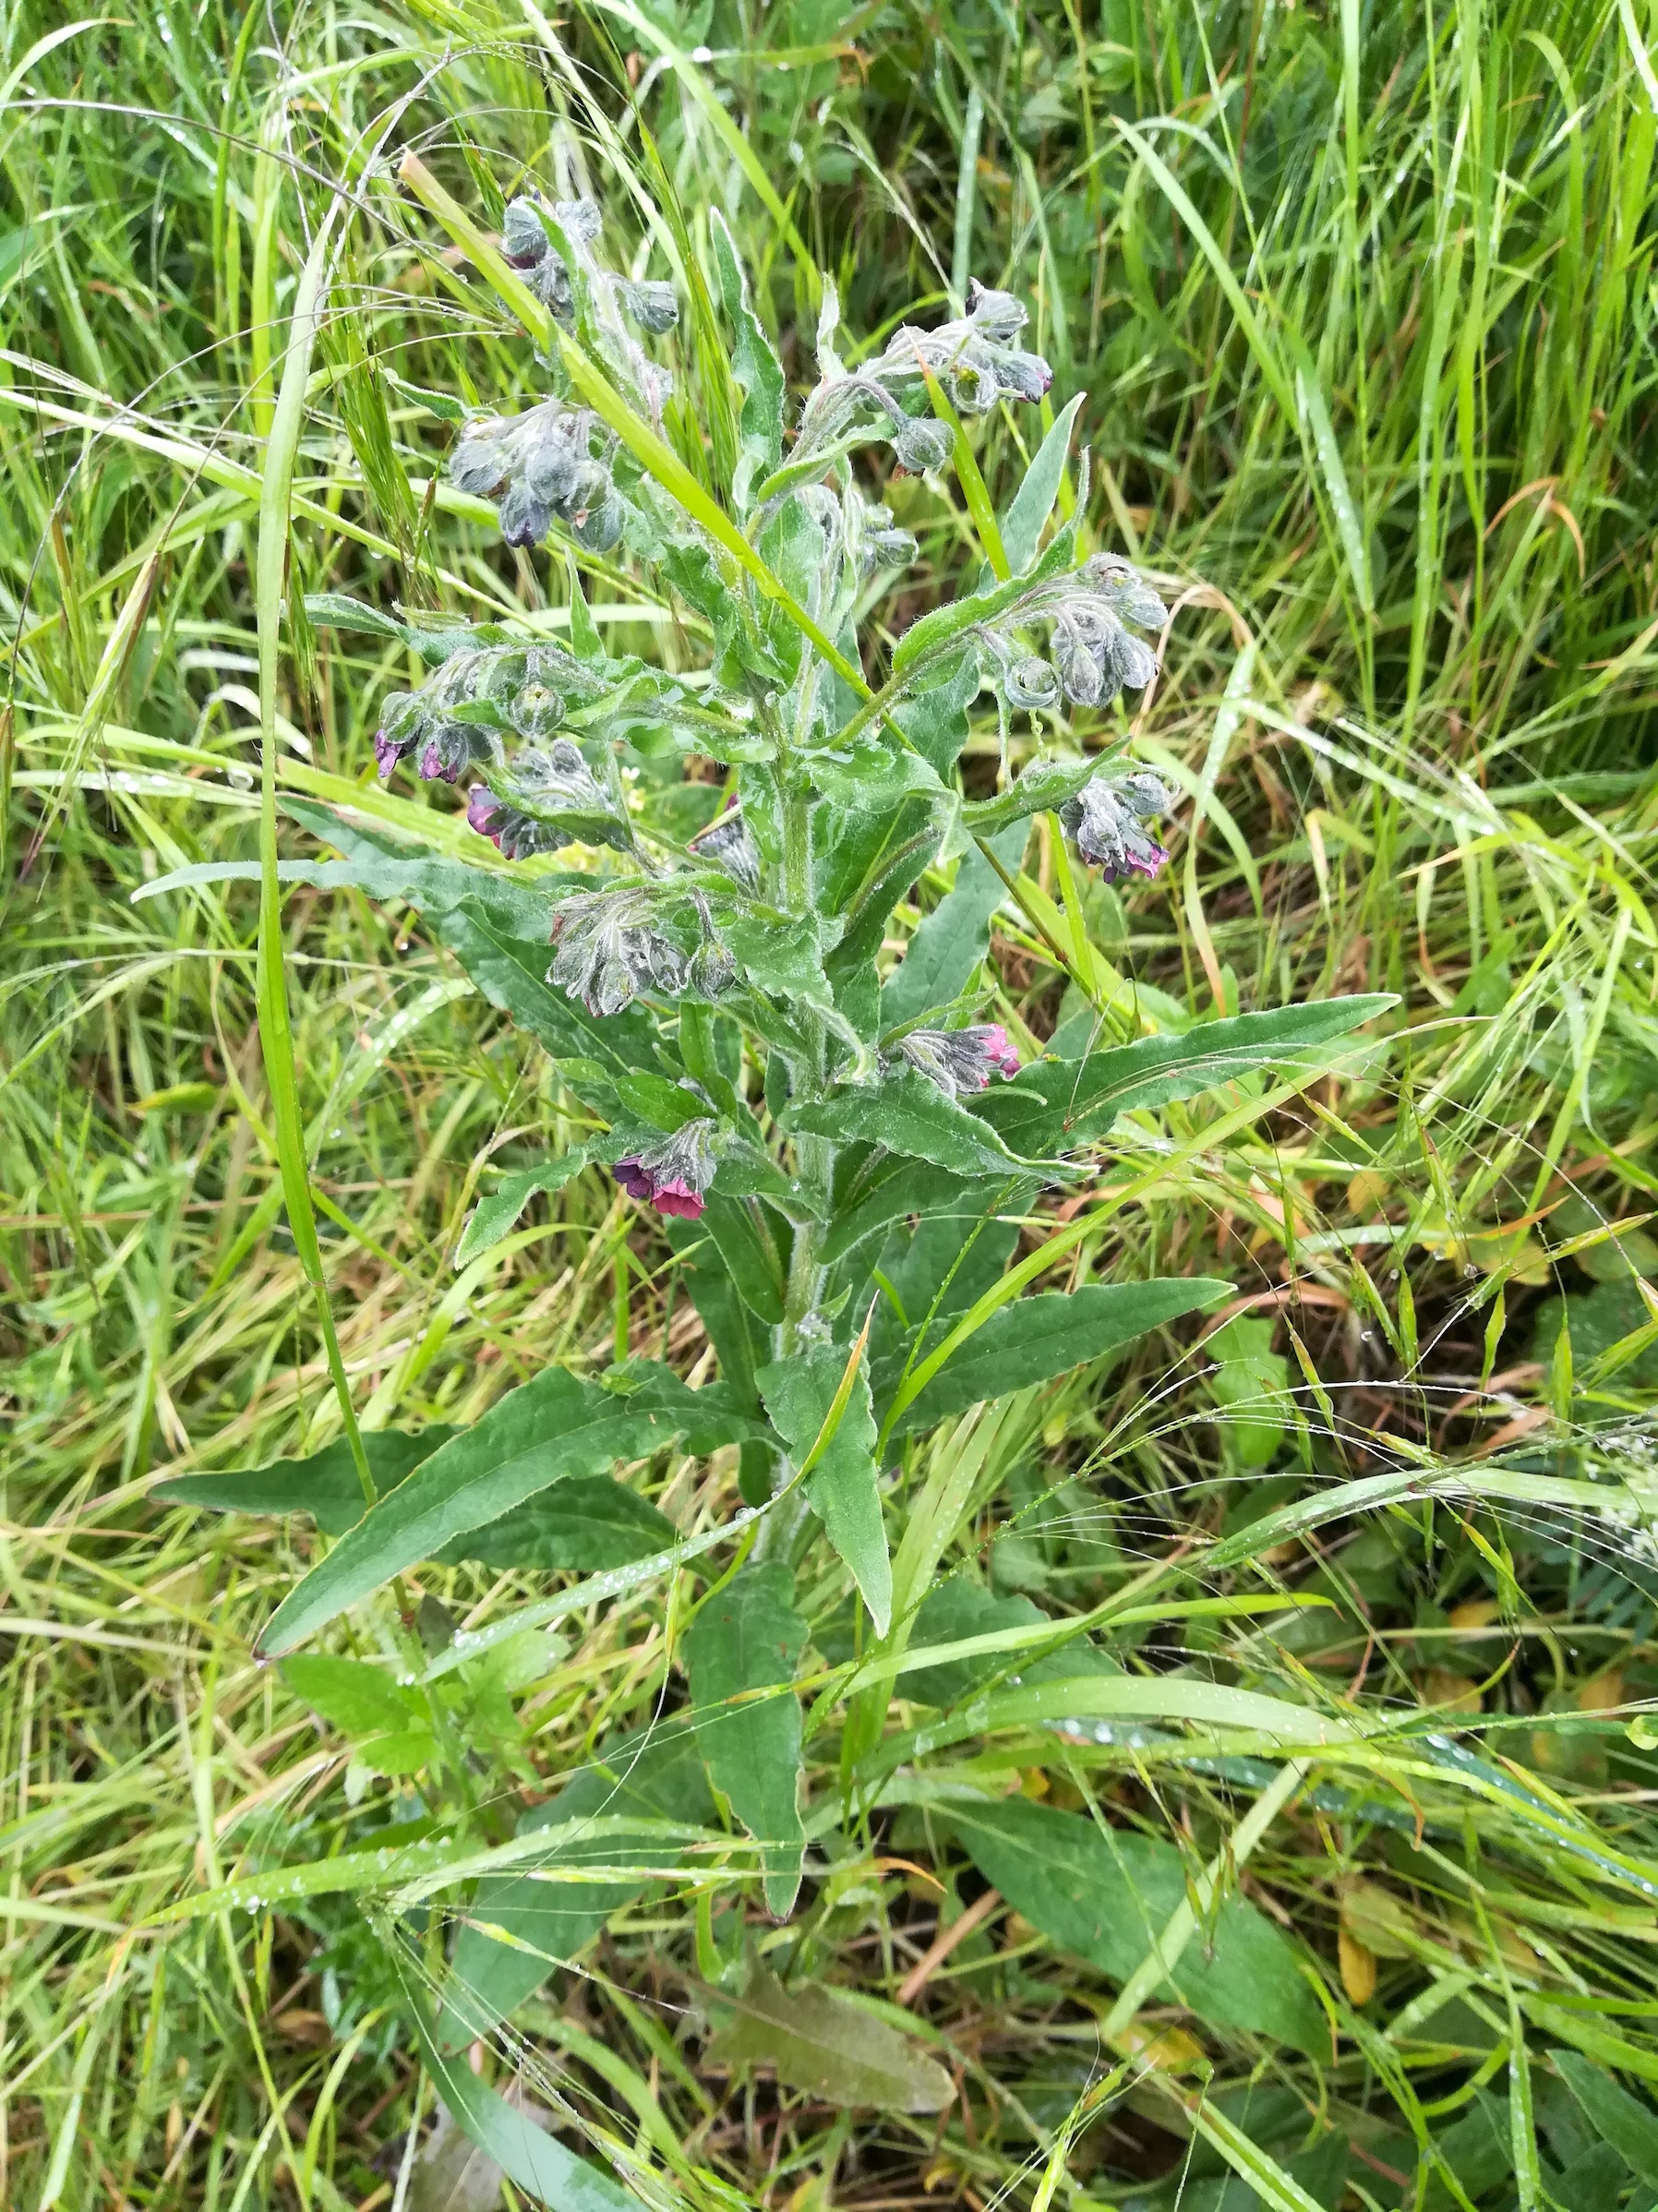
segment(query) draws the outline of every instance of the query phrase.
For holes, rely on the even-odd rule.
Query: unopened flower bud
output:
[[[1005,671],[1003,687],[1007,704],[1012,708],[1036,711],[1054,706],[1060,696],[1059,676],[1050,663],[1037,655],[1027,655],[1013,663]]]
[[[622,281],[619,282],[617,289],[623,305],[643,328],[654,334],[661,334],[675,327],[679,319],[679,300],[672,285],[663,281]]]
[[[1088,706],[1099,704],[1105,693],[1105,670],[1099,658],[1070,627],[1060,627],[1053,639],[1054,661],[1066,695],[1073,703]]]
[[[691,848],[699,859],[712,861],[751,896],[758,893],[761,882],[762,856],[739,810],[733,806],[694,838]]]
[[[953,451],[954,438],[947,426],[930,418],[914,418],[893,437],[894,451],[900,466],[910,474],[920,475],[943,465]]]

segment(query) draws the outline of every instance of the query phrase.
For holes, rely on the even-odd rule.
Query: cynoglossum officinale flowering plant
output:
[[[1087,1213],[1044,1214],[1044,1193],[1076,1197],[1113,1123],[1272,1066],[1317,1064],[1317,1049],[1376,1010],[1376,1000],[1230,1016],[1167,1034],[1076,951],[1085,876],[1155,875],[1173,791],[1127,757],[1114,702],[1150,684],[1168,613],[1156,590],[1122,559],[1086,549],[1087,455],[1061,502],[1077,404],[1039,418],[1051,381],[1018,299],[986,287],[872,350],[843,338],[834,283],[823,280],[810,386],[793,391],[721,216],[708,216],[705,258],[653,279],[618,275],[598,205],[520,192],[492,238],[414,161],[413,190],[529,332],[541,391],[531,405],[467,415],[448,454],[454,491],[496,507],[502,536],[525,559],[545,547],[561,610],[511,626],[391,615],[338,596],[310,601],[311,619],[400,640],[426,673],[379,703],[379,774],[463,789],[477,858],[418,849],[310,805],[293,811],[343,858],[298,870],[406,900],[554,1071],[585,1142],[486,1190],[461,1245],[470,1263],[538,1189],[607,1172],[667,1239],[718,1359],[718,1377],[691,1388],[664,1361],[545,1369],[463,1431],[366,1437],[376,1498],[313,1507],[340,1538],[283,1600],[262,1641],[283,1653],[425,1561],[667,1570],[678,1533],[649,1507],[583,1550],[595,1487],[659,1450],[739,1449],[742,1508],[696,1545],[737,1546],[682,1640],[697,1745],[774,1913],[788,1910],[801,1875],[800,1708],[787,1689],[827,1587],[890,1649],[910,1637],[932,1569],[902,1548],[907,1440],[984,1401],[1041,1384],[1217,1299],[1228,1286],[1202,1279],[1088,1280],[1030,1290],[1045,1258],[1011,1263],[1024,1233],[1051,1259],[1086,1250]],[[985,557],[884,650],[871,621],[918,551],[872,486],[956,469]],[[1005,904],[1094,1004],[1045,1051],[999,997],[989,932]],[[677,615],[699,665],[677,671],[607,651],[579,581],[597,562],[612,594],[640,578]],[[971,425],[1003,409],[1033,456],[998,518],[971,454]],[[487,2026],[540,1978],[475,1929],[463,1939]],[[999,732],[993,787],[968,797],[958,765],[975,717]],[[1046,815],[1062,908],[1023,869],[1034,816]],[[691,234],[661,222],[652,234],[691,255]],[[305,1461],[286,1495],[323,1481]]]

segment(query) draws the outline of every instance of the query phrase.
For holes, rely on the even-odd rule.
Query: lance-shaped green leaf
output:
[[[907,1067],[867,1085],[846,1084],[825,1100],[796,1103],[788,1111],[789,1126],[843,1143],[878,1143],[893,1153],[926,1161],[963,1176],[1006,1174],[1023,1164],[987,1130],[986,1124],[915,1070]]]
[[[1585,2115],[1596,2138],[1609,2145],[1648,2189],[1658,2189],[1658,2119],[1579,2051],[1556,2049],[1550,2059]]]
[[[912,792],[939,792],[943,787],[939,774],[920,753],[897,744],[883,732],[866,733],[845,748],[833,745],[811,751],[802,760],[815,787],[837,805],[858,812],[888,809]]]
[[[444,2049],[454,2050],[490,2031],[537,1990],[559,1963],[570,1959],[601,1931],[608,1917],[651,1886],[645,1880],[547,1881],[525,1868],[484,1876],[456,1939],[438,2031]],[[614,1739],[548,1802],[526,1813],[517,1825],[519,1838],[546,1832],[547,1850],[534,1863],[546,1869],[663,1865],[666,1854],[663,1841],[587,1834],[587,1822],[635,1814],[646,1821],[697,1826],[711,1824],[715,1811],[692,1735],[679,1721]]]
[[[730,373],[743,396],[739,419],[740,448],[732,485],[732,499],[739,514],[749,511],[752,486],[777,467],[781,455],[785,378],[783,368],[753,308],[746,275],[723,215],[715,209],[711,216],[710,228],[714,259],[722,302],[735,334]]]
[[[619,1482],[606,1475],[569,1476],[490,1522],[454,1538],[437,1557],[446,1564],[472,1559],[494,1569],[568,1569],[593,1572],[624,1566],[673,1545],[676,1528],[657,1509]]]
[[[1199,1025],[1183,1035],[1143,1038],[1075,1061],[1045,1059],[1024,1069],[1015,1079],[973,1100],[972,1112],[995,1127],[1010,1145],[1033,1148],[1068,1148],[1103,1136],[1122,1112],[1167,1105],[1270,1066],[1313,1074],[1329,1064],[1329,1044],[1399,1003],[1388,994],[1371,994],[1248,1014]]]
[[[935,909],[921,921],[910,938],[902,961],[883,985],[881,1020],[888,1029],[916,1021],[930,1012],[950,1006],[967,984],[988,952],[991,920],[1007,895],[1003,879],[984,854],[973,848],[962,857],[954,886]],[[989,840],[992,850],[1009,875],[1018,874],[1028,832],[1021,821]]]
[[[760,1321],[771,1328],[784,1319],[785,1280],[784,1264],[774,1236],[777,1218],[754,1198],[729,1196],[712,1189],[706,1196],[699,1227],[714,1242],[742,1300]]]
[[[715,893],[708,902],[717,931],[734,956],[745,980],[754,987],[788,999],[799,999],[826,1009],[834,1003],[823,963],[825,950],[834,944],[836,932],[816,916],[790,917],[747,900]]]
[[[1048,1292],[1014,1300],[986,1319],[947,1354],[917,1394],[890,1421],[892,1433],[931,1426],[947,1415],[1090,1363],[1155,1328],[1215,1302],[1232,1287],[1217,1280],[1195,1278],[1086,1285],[1071,1292]],[[888,1408],[902,1397],[904,1359],[895,1354],[878,1364],[872,1383],[877,1408]],[[933,1352],[910,1378],[937,1358]]]
[[[990,1180],[956,1175],[927,1162],[880,1153],[857,1177],[833,1216],[820,1253],[824,1265],[833,1264],[867,1239],[912,1216],[939,1216],[972,1224],[1009,1192],[1008,1206],[1014,1207],[1007,1172]]]
[[[969,1808],[953,1804],[949,1817],[975,1864],[1010,1905],[1061,1948],[1086,1959],[1118,1983],[1134,1975],[1187,1892],[1187,1864],[1176,1845],[1121,1828],[1104,1832],[1087,1816],[1059,1811],[1016,1797]],[[1206,2020],[1274,2038],[1322,2058],[1330,2048],[1327,2015],[1302,1970],[1295,1946],[1256,1907],[1235,1895],[1219,1907],[1202,1946],[1189,1945],[1163,1990]]]
[[[469,901],[484,911],[498,929],[525,939],[545,939],[549,932],[553,909],[561,896],[592,887],[592,876],[569,870],[508,874],[499,867],[469,864],[353,823],[330,806],[290,797],[283,799],[283,811],[342,857],[341,862],[297,862],[291,865],[317,872],[294,878],[325,887],[355,887],[378,904],[402,898],[427,915],[439,915]]]
[[[667,1368],[641,1361],[614,1371],[603,1381],[583,1381],[556,1367],[508,1394],[475,1425],[442,1447],[368,1512],[284,1599],[259,1641],[265,1656],[288,1652],[342,1611],[421,1559],[432,1557],[456,1538],[481,1528],[568,1476],[606,1473],[619,1461],[640,1459],[683,1437],[688,1449],[700,1453],[763,1433],[752,1420],[738,1412],[720,1386],[691,1390]]]
[[[526,2112],[487,2086],[464,2061],[450,2061],[439,2049],[427,2016],[425,1995],[404,1977],[405,2006],[415,2026],[426,2067],[447,2110],[472,2141],[530,2201],[558,2212],[637,2212],[638,2199],[602,2170],[576,2155],[537,2125]],[[401,1931],[389,1928],[378,1931],[383,1947],[403,1974],[400,1946],[405,1940]]]
[[[313,624],[397,640],[431,667],[440,666],[458,653],[488,645],[527,643],[523,634],[497,623],[474,624],[463,621],[410,621],[394,618],[376,607],[340,593],[306,594],[304,602],[306,617]]]
[[[1073,1678],[1090,1673],[1118,1673],[1122,1669],[1081,1633],[1056,1649],[1049,1649],[1033,1660],[1024,1649],[982,1652],[906,1671],[901,1681],[903,1696],[943,1708],[957,1704],[991,1677],[1011,1674],[1022,1684]],[[957,1573],[929,1593],[917,1612],[910,1633],[910,1653],[1021,1630],[1051,1640],[1062,1632],[1065,1624],[1048,1619],[1029,1599],[1016,1594],[1000,1597]]]
[[[536,1167],[506,1174],[494,1189],[479,1199],[467,1219],[453,1258],[457,1269],[508,1236],[534,1196],[557,1192],[587,1163],[588,1154],[582,1148]]]
[[[854,1370],[845,1401],[830,1433],[824,1437],[847,1376],[848,1358],[843,1350],[824,1344],[763,1368],[756,1378],[769,1414],[799,1469],[815,1450],[816,1458],[803,1486],[835,1548],[851,1572],[880,1637],[887,1633],[891,1618],[892,1577],[874,1459],[876,1433],[868,1373],[859,1346],[853,1352]]]
[[[258,1469],[174,1477],[155,1485],[149,1495],[164,1502],[210,1509],[272,1515],[299,1511],[309,1514],[326,1535],[339,1536],[363,1518],[366,1508],[360,1481],[348,1443],[342,1438],[306,1457],[282,1460]],[[416,1432],[392,1430],[362,1432],[361,1439],[378,1496],[384,1497],[441,1446],[463,1432],[450,1425],[433,1425]]]
[[[1041,531],[1055,504],[1065,464],[1072,430],[1086,394],[1078,393],[1056,418],[1028,468],[1003,522],[1001,533],[1003,548],[1012,572],[1018,577],[1033,564]]]
[[[778,1917],[789,1911],[799,1888],[803,1859],[803,1836],[798,1796],[801,1764],[801,1714],[791,1683],[809,1629],[793,1604],[792,1575],[780,1560],[746,1567],[705,1601],[687,1633],[686,1645],[697,1735],[710,1777],[743,1825],[763,1847],[764,1898]]]
[[[775,2074],[780,2085],[840,2109],[863,2108],[914,2113],[939,2112],[955,2096],[950,2074],[890,2025],[844,1993],[815,1983],[796,1981],[785,1987],[769,1966],[757,1961],[751,1967],[740,1997],[710,1989],[705,1992],[717,2029],[707,2054],[713,2062],[742,2070],[756,2063]]]
[[[936,667],[931,685],[907,693],[902,704],[895,707],[891,717],[907,739],[943,778],[956,761],[969,734],[968,711],[980,688],[981,679],[977,654],[969,648]]]
[[[911,625],[900,638],[892,659],[895,679],[931,658],[967,632],[988,622],[1013,616],[1022,599],[1070,566],[1074,549],[1063,536],[1055,540],[1029,571],[938,607]]]

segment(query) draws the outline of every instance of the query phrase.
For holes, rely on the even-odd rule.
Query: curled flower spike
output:
[[[528,547],[542,543],[557,516],[586,549],[604,552],[619,542],[625,512],[611,480],[610,463],[616,444],[591,409],[571,407],[553,398],[513,416],[480,416],[469,424],[450,458],[449,475],[457,490],[498,502],[503,540],[511,547]]]
[[[1168,812],[1173,795],[1157,775],[1140,770],[1119,778],[1099,775],[1061,809],[1061,821],[1086,862],[1099,867],[1105,881],[1117,881],[1133,872],[1152,878],[1169,859],[1169,852],[1146,833],[1141,824]]]
[[[931,415],[926,387],[928,374],[941,382],[959,415],[987,414],[1002,397],[1027,402],[1039,400],[1052,381],[1047,362],[1015,343],[1027,321],[1027,312],[1015,297],[975,283],[969,287],[967,313],[930,331],[905,325],[894,332],[882,355],[849,373],[842,368],[831,347],[819,346],[823,376],[803,408],[791,466],[876,439],[890,443],[900,469],[921,475],[943,464],[951,453],[955,434]]]
[[[633,887],[576,896],[560,908],[554,917],[551,934],[556,953],[546,980],[583,1002],[592,1015],[607,1016],[623,1010],[643,989],[655,989],[671,995],[684,988],[686,960],[679,945],[651,923],[648,904]]]
[[[604,841],[627,844],[627,824],[602,785],[594,776],[578,747],[568,738],[559,738],[545,753],[532,750],[521,754],[505,797],[480,784],[472,787],[466,815],[470,825],[495,843],[505,859],[517,860],[557,850],[577,839],[596,816]],[[545,817],[562,811],[583,819],[573,828]],[[607,834],[606,823],[616,824]]]
[[[996,665],[995,681],[1009,706],[1037,708],[1056,703],[1061,691],[1074,704],[1091,707],[1108,704],[1124,689],[1143,689],[1157,674],[1155,654],[1127,626],[1159,630],[1169,620],[1164,602],[1127,562],[1110,555],[1093,557],[1077,571],[1038,586],[981,637]],[[1032,655],[1017,642],[1017,633],[1041,621],[1051,625],[1051,664]]]
[[[415,693],[393,692],[385,699],[374,744],[380,776],[386,780],[401,762],[412,758],[422,779],[457,782],[467,767],[499,764],[504,757],[500,733],[510,731],[530,738],[545,738],[564,720],[571,691],[584,698],[598,688],[595,679],[572,656],[548,646],[505,646],[470,649],[452,655]]]
[[[688,902],[696,910],[699,942],[690,955],[655,922],[655,914],[660,901],[652,887],[628,884],[619,889],[580,894],[567,900],[554,915],[551,936],[557,950],[546,980],[583,1002],[590,1013],[603,1016],[620,1012],[641,991],[653,990],[670,997],[690,992],[710,999],[721,995],[736,980],[735,963],[715,935],[706,908],[694,891]]]
[[[1005,1079],[1018,1073],[1021,1063],[1002,1025],[976,1025],[955,1030],[914,1029],[898,1041],[895,1055],[953,1099],[987,1088],[993,1072],[1000,1072]]]
[[[619,1185],[639,1202],[652,1204],[661,1214],[695,1220],[703,1212],[705,1193],[718,1165],[714,1143],[718,1124],[711,1118],[698,1118],[686,1124],[660,1142],[615,1163],[612,1172]]]
[[[553,824],[535,821],[501,799],[483,785],[474,785],[469,793],[466,819],[470,827],[491,840],[506,860],[518,860],[541,853],[557,851],[572,841]]]

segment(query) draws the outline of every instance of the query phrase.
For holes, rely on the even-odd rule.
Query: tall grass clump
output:
[[[0,30],[4,707],[0,726],[0,1401],[5,1416],[0,2201],[31,2207],[978,2206],[1619,2212],[1658,2202],[1654,1174],[1654,160],[1658,16],[1641,0],[1581,6],[774,6],[585,0],[563,18],[480,0],[270,11],[209,4],[114,20],[20,6]]]

